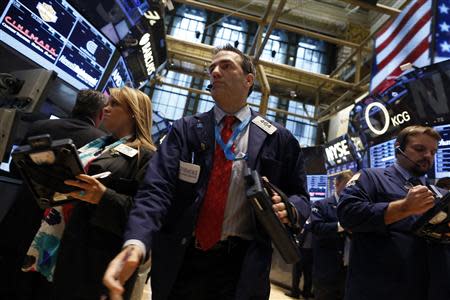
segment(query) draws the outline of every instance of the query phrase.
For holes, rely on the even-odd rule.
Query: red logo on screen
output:
[[[18,23],[9,16],[6,16],[4,20],[15,29],[37,45],[52,55],[52,56],[57,57],[56,50],[33,33],[31,32],[22,25]]]

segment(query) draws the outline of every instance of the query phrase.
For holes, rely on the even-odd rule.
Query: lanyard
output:
[[[126,142],[131,136],[132,135],[128,135],[113,143],[107,146],[104,146],[105,142],[108,137],[102,137],[95,140],[87,144],[81,148],[79,149],[79,153],[80,161],[81,159],[83,165],[87,165],[85,164],[92,159],[97,157],[103,153],[104,152]]]
[[[250,121],[251,117],[250,115],[249,117],[242,122],[238,127],[236,127],[226,145],[225,144],[222,139],[220,132],[219,127],[216,123],[215,128],[215,139],[217,143],[222,149],[224,152],[225,156],[227,159],[232,161],[236,159],[236,156],[231,149],[233,145],[233,144],[241,132],[246,128]]]

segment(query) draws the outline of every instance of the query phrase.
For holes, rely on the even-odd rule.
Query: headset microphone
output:
[[[207,91],[211,91],[211,90],[213,86],[212,84],[208,84],[206,88]]]
[[[395,148],[395,152],[398,154],[402,155],[404,157],[409,161],[411,162],[416,166],[420,168],[422,167],[416,162],[409,158],[400,147],[401,146],[396,146]]]

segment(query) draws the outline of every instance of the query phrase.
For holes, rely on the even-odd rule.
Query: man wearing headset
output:
[[[395,164],[384,169],[365,169],[358,173],[350,180],[342,194],[338,206],[338,218],[343,227],[352,232],[352,243],[345,296],[345,300],[396,300],[400,299],[417,300],[439,300],[450,299],[450,245],[428,241],[411,233],[411,227],[418,217],[434,206],[434,195],[427,187],[425,175],[432,167],[440,136],[433,128],[420,126],[411,126],[402,130],[397,137],[395,144],[396,160]]]

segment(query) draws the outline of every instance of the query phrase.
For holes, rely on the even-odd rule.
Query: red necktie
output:
[[[206,251],[212,247],[220,240],[225,208],[229,189],[232,165],[232,161],[226,159],[223,149],[217,144],[215,149],[213,165],[207,189],[197,222],[195,233],[197,241],[201,249]],[[232,126],[236,119],[234,116],[224,116],[224,124],[221,133],[222,140],[226,144],[232,134]],[[234,144],[231,149],[234,150]]]

